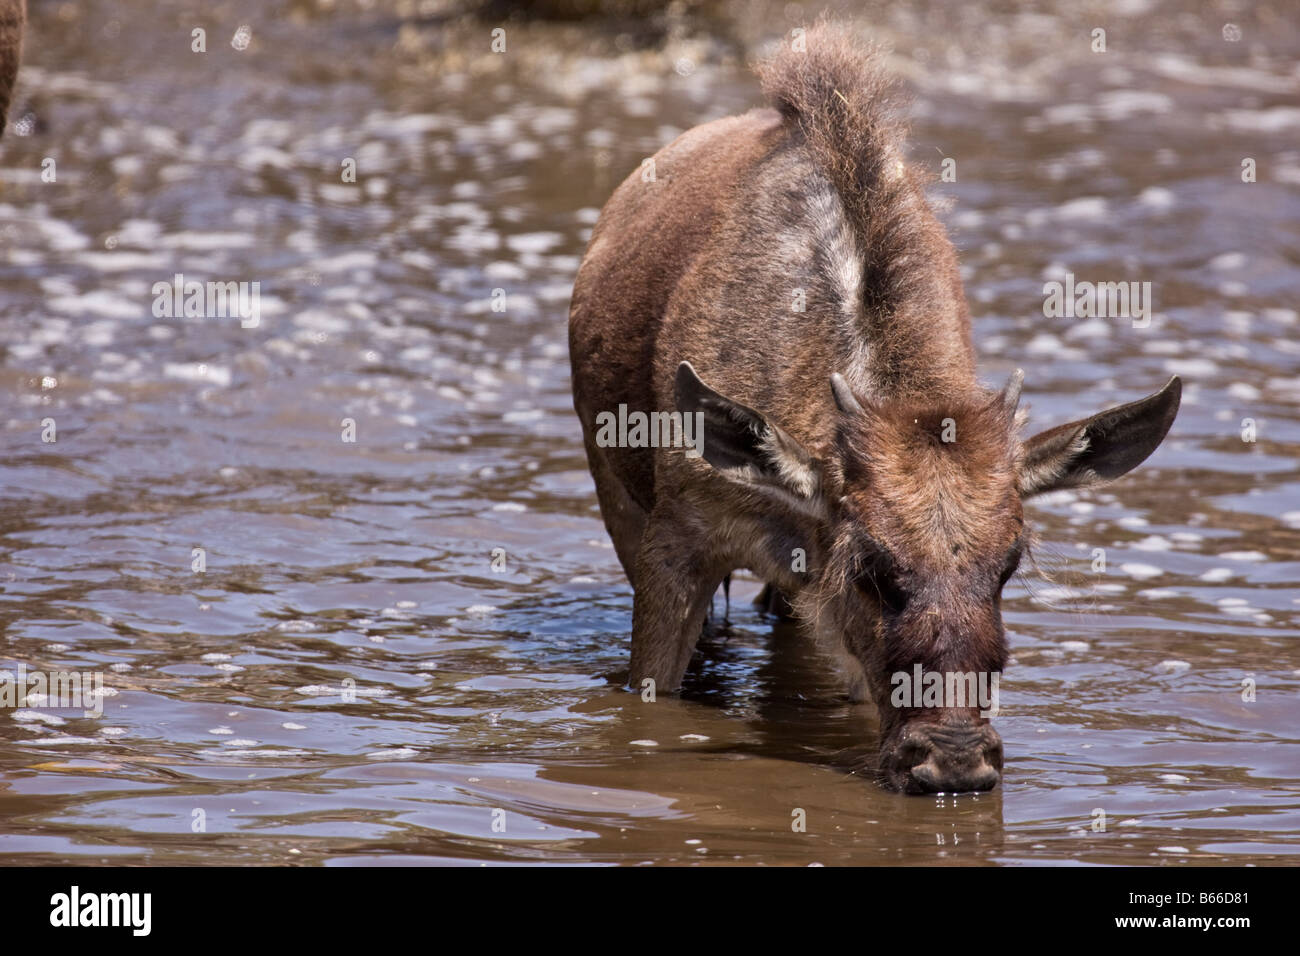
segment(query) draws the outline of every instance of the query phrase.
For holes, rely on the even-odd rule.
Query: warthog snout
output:
[[[927,793],[985,791],[993,789],[999,781],[1003,760],[1003,745],[1000,737],[991,725],[966,724],[951,725],[915,724],[905,728],[892,745],[887,742],[881,752],[881,768],[886,786],[906,793]]]

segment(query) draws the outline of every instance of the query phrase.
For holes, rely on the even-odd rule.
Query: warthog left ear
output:
[[[1161,390],[1146,398],[1105,411],[1090,418],[1062,425],[1039,434],[1024,443],[1024,457],[1019,477],[1020,496],[1026,497],[1054,490],[1099,484],[1119,477],[1141,464],[1158,446],[1169,431],[1179,408],[1182,382],[1175,375]]]
[[[704,426],[702,457],[713,467],[729,477],[746,482],[780,489],[807,501],[819,493],[819,482],[812,458],[800,443],[758,411],[725,397],[702,382],[689,362],[684,361],[678,366],[675,382],[675,399],[678,410],[684,414],[702,413]]]

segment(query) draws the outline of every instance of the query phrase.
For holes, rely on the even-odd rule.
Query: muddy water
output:
[[[984,796],[906,798],[882,792],[854,769],[874,749],[874,718],[845,700],[833,671],[797,629],[763,620],[747,604],[758,582],[737,581],[727,626],[708,638],[682,698],[646,705],[622,690],[632,601],[598,516],[569,399],[565,322],[569,288],[597,210],[619,179],[679,131],[758,101],[743,60],[802,15],[782,6],[679,24],[648,48],[603,26],[512,24],[505,55],[489,53],[491,24],[283,2],[207,9],[129,1],[94,8],[36,0],[23,80],[0,162],[0,668],[104,674],[103,716],[39,707],[0,710],[0,854],[6,862],[109,862],[1079,863],[1295,862],[1300,851],[1300,263],[1298,23],[1275,8],[1129,2],[1118,12],[1007,14],[980,2],[881,8],[872,18],[917,94],[915,156],[933,166],[954,157],[958,179],[935,188],[961,249],[986,379],[1023,365],[1035,424],[1043,427],[1152,390],[1176,372],[1187,384],[1176,432],[1143,469],[1108,491],[1058,494],[1035,505],[1039,571],[1014,578],[1004,602],[1014,660],[1002,683],[1005,783]],[[1082,280],[1151,282],[1153,320],[1043,317],[1043,282],[1070,272]],[[260,283],[260,320],[155,317],[152,287],[175,276]],[[207,53],[190,52],[194,27],[207,28]],[[1107,29],[1107,53],[1091,51],[1094,27]],[[1257,183],[1241,182],[1244,157],[1256,159]]]

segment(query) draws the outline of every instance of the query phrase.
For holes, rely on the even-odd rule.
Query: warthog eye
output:
[[[854,578],[855,585],[865,594],[877,600],[888,613],[899,614],[907,605],[909,596],[900,584],[897,568],[888,553],[880,546],[870,546],[859,555],[857,572]]]

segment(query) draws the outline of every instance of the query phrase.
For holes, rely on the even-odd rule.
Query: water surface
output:
[[[956,158],[957,180],[934,188],[961,253],[985,379],[993,384],[1021,365],[1035,427],[1048,427],[1184,378],[1183,406],[1172,436],[1143,468],[1107,490],[1052,495],[1034,504],[1039,565],[1011,581],[1003,604],[1014,659],[1002,681],[1004,783],[991,794],[906,799],[851,771],[876,746],[874,717],[846,700],[832,667],[796,628],[766,621],[747,604],[759,582],[736,581],[727,627],[707,639],[682,697],[648,704],[623,691],[632,600],[600,521],[570,400],[565,320],[572,280],[599,208],[620,179],[683,129],[760,102],[744,60],[817,11],[774,5],[752,15],[721,6],[650,41],[601,24],[509,24],[507,53],[489,52],[491,22],[276,1],[246,8],[124,1],[99,7],[37,2],[0,181],[0,667],[105,673],[104,716],[37,708],[0,711],[0,854],[7,863],[1108,863],[1289,863],[1300,855],[1300,324],[1299,24],[1279,5],[1128,3],[1108,13],[1066,3],[1012,16],[994,2],[875,5],[867,13],[916,95],[914,157],[931,166]],[[1044,318],[1042,283],[1069,272],[1087,280],[1152,282],[1153,320]],[[155,318],[151,287],[174,276],[260,282],[261,321]],[[206,28],[208,53],[190,52],[193,27]],[[1107,53],[1091,51],[1096,26],[1107,28]],[[1257,160],[1257,183],[1240,180],[1245,157]]]

